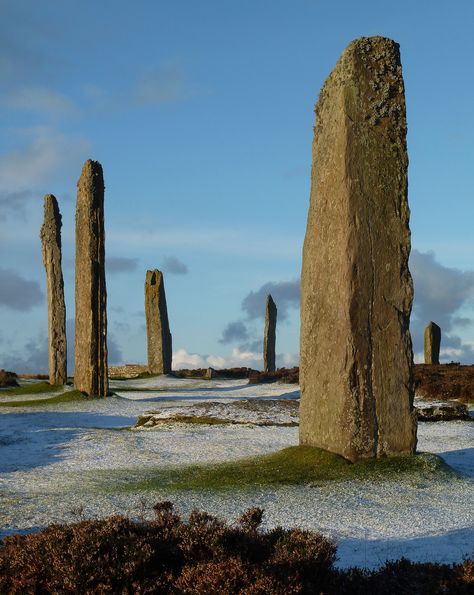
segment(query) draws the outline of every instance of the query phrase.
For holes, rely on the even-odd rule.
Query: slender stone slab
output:
[[[148,364],[149,372],[155,374],[166,374],[171,373],[172,359],[172,336],[170,332],[164,284],[163,273],[157,269],[147,271],[145,283],[145,307],[147,334],[148,358]]]
[[[441,328],[431,320],[425,329],[424,336],[424,360],[425,364],[439,364],[439,358],[441,339]]]
[[[97,161],[87,160],[84,165],[78,184],[76,215],[76,248],[75,293],[76,311],[75,334],[75,364],[74,381],[77,389],[91,396],[106,396],[108,391],[107,332],[105,260],[104,199],[104,184],[102,166]]]
[[[275,347],[276,345],[276,332],[277,312],[277,308],[271,295],[267,295],[266,308],[265,324],[264,337],[264,372],[271,372],[275,371],[276,365],[275,363],[276,359],[275,355],[276,351]]]
[[[52,194],[47,194],[44,198],[44,222],[41,228],[40,236],[42,244],[42,256],[46,274],[48,311],[48,353],[49,381],[53,386],[67,383],[67,353],[66,330],[66,311],[64,295],[64,287],[62,270],[61,233],[62,220],[57,200]]]
[[[358,38],[348,46],[322,88],[317,104],[312,157],[311,197],[303,253],[301,288],[301,313],[300,378],[301,384],[300,443],[324,448],[352,460],[390,455],[414,453],[416,445],[416,419],[413,408],[412,349],[409,324],[414,289],[408,266],[410,247],[409,212],[407,197],[407,166],[405,97],[398,44],[386,37]]]

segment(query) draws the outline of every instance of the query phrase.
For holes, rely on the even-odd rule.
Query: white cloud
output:
[[[90,149],[89,142],[82,138],[67,136],[48,127],[37,127],[20,131],[22,136],[28,140],[24,147],[0,155],[0,191],[5,192],[17,192],[24,189],[33,190],[51,179],[52,175],[63,176],[65,168],[69,171],[74,164],[79,176],[81,162],[85,160]]]
[[[172,103],[181,100],[186,99],[194,94],[192,90],[187,83],[179,67],[175,64],[168,64],[151,70],[137,82],[133,94],[133,99],[136,104],[142,106],[148,106],[159,105],[165,103]]]
[[[70,114],[78,110],[77,106],[69,99],[60,93],[46,87],[37,86],[35,87],[20,87],[13,90],[5,96],[3,103],[8,107],[16,109],[39,112],[44,112],[56,115],[65,114]]]
[[[455,348],[448,347],[444,348],[440,348],[440,355],[441,357],[450,358],[459,358],[463,356],[465,351],[464,349],[460,348]]]
[[[183,368],[187,368],[191,369],[200,368],[206,367],[206,363],[204,358],[197,354],[190,354],[184,349],[180,349],[173,353],[172,360],[172,367],[177,370]]]
[[[221,356],[216,356],[210,355],[212,356],[208,356],[206,361],[208,362],[209,366],[213,367],[214,368],[224,368],[226,365],[226,359]]]
[[[262,258],[275,259],[293,260],[301,257],[301,237],[289,234],[285,236],[281,234],[276,235],[270,230],[259,228],[246,228],[202,227],[174,227],[168,226],[157,235],[155,229],[149,226],[149,222],[143,221],[139,227],[130,225],[126,227],[116,226],[108,231],[107,239],[108,245],[117,247],[117,251],[127,247],[131,249],[149,249],[177,247],[181,250],[188,249],[208,250],[215,252],[217,245],[220,251],[228,254]]]
[[[232,350],[231,354],[227,356],[191,354],[182,348],[173,353],[173,369],[178,370],[184,368],[192,369],[212,367],[218,369],[238,367],[249,367],[255,369],[262,369],[263,365],[263,357],[262,353],[236,348]],[[292,367],[297,364],[298,358],[297,354],[287,354],[277,354],[277,361],[280,366]]]

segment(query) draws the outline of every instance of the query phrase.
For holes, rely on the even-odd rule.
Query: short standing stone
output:
[[[107,332],[105,260],[104,203],[104,184],[102,167],[97,161],[88,160],[84,165],[78,185],[76,212],[76,247],[75,290],[76,316],[75,321],[75,362],[74,381],[77,389],[91,396],[106,396],[108,391]]]
[[[276,365],[276,332],[277,312],[277,308],[271,295],[268,294],[266,304],[265,326],[264,333],[264,372],[271,372],[275,371]]]
[[[441,339],[441,328],[434,322],[430,321],[430,322],[425,329],[424,336],[424,358],[425,364],[439,364],[439,358]]]
[[[167,374],[171,372],[172,360],[172,337],[170,332],[164,284],[163,273],[156,269],[147,271],[145,285],[145,307],[147,334],[148,362],[149,372],[155,374]]]
[[[48,352],[49,382],[53,385],[65,384],[67,380],[67,354],[66,331],[66,314],[62,268],[61,241],[61,230],[62,222],[57,200],[51,193],[44,197],[44,222],[41,229],[40,236],[42,244],[42,254],[46,275],[48,311]]]
[[[319,447],[339,454],[351,460],[389,455],[414,453],[416,445],[416,418],[413,407],[412,350],[409,323],[414,288],[408,267],[410,247],[409,214],[407,195],[407,167],[405,97],[398,44],[384,37],[355,39],[346,49],[322,88],[317,104],[312,159],[311,196],[303,254],[301,286],[301,348],[300,377],[302,393],[300,415],[300,443]]]
[[[204,379],[209,380],[213,379],[215,376],[215,371],[212,367],[208,367],[210,368],[207,368],[204,375]]]

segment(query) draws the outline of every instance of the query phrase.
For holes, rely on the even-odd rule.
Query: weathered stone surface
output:
[[[64,295],[64,287],[62,270],[61,235],[62,220],[57,200],[51,193],[44,197],[44,222],[41,228],[40,236],[42,244],[42,256],[46,274],[48,313],[48,350],[49,382],[53,385],[65,384],[67,380],[67,353],[66,330],[66,311]]]
[[[277,308],[271,295],[267,295],[264,337],[264,372],[271,372],[275,371],[275,355],[276,333],[277,312]]]
[[[76,212],[76,244],[75,297],[76,308],[75,327],[75,364],[74,381],[77,389],[91,396],[106,396],[108,391],[107,332],[105,260],[104,199],[104,184],[102,166],[96,161],[88,160],[84,165],[78,185]]]
[[[170,332],[164,284],[163,274],[157,269],[147,271],[145,285],[145,307],[147,334],[148,358],[148,364],[149,372],[155,374],[166,374],[171,373],[172,357],[172,336]]]
[[[439,358],[441,339],[441,328],[434,322],[430,321],[424,332],[424,364],[439,364]]]
[[[414,452],[416,445],[416,418],[413,407],[412,351],[409,323],[414,289],[408,266],[410,247],[409,212],[407,197],[407,167],[405,98],[398,44],[385,37],[355,39],[346,49],[322,88],[317,104],[312,159],[311,197],[303,253],[301,288],[301,346],[300,353],[301,409],[300,442],[333,451],[351,460]]]

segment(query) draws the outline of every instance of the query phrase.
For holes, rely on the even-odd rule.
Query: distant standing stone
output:
[[[148,358],[148,364],[149,372],[155,374],[166,374],[171,373],[172,359],[172,336],[170,332],[164,284],[163,273],[156,269],[147,271],[145,285],[145,307],[147,334]]]
[[[46,274],[48,311],[48,352],[49,382],[53,385],[61,385],[67,383],[67,353],[66,330],[66,312],[64,296],[64,287],[62,270],[61,235],[62,220],[57,200],[51,193],[44,197],[44,222],[41,228],[40,236],[42,244],[42,256]]]
[[[425,364],[439,364],[439,358],[441,339],[441,328],[431,320],[425,329],[424,336],[424,358]]]
[[[271,295],[267,295],[264,337],[264,372],[271,372],[275,371],[276,363],[276,332],[277,312],[277,308]]]
[[[213,379],[215,376],[215,371],[212,367],[208,367],[210,368],[207,368],[204,375],[204,379],[209,380]]]
[[[416,418],[413,407],[412,348],[409,326],[413,295],[413,286],[408,264],[410,249],[409,211],[407,196],[407,174],[406,121],[404,87],[398,44],[386,37],[359,38],[349,44],[321,90],[317,104],[312,159],[311,197],[304,246],[301,284],[300,443],[315,446],[340,454],[350,460],[414,453],[416,445]]]
[[[76,212],[76,252],[75,285],[76,320],[75,325],[75,362],[74,381],[77,389],[91,396],[106,396],[108,391],[107,332],[105,260],[104,199],[104,184],[102,167],[99,162],[88,160],[84,164],[78,184]]]

